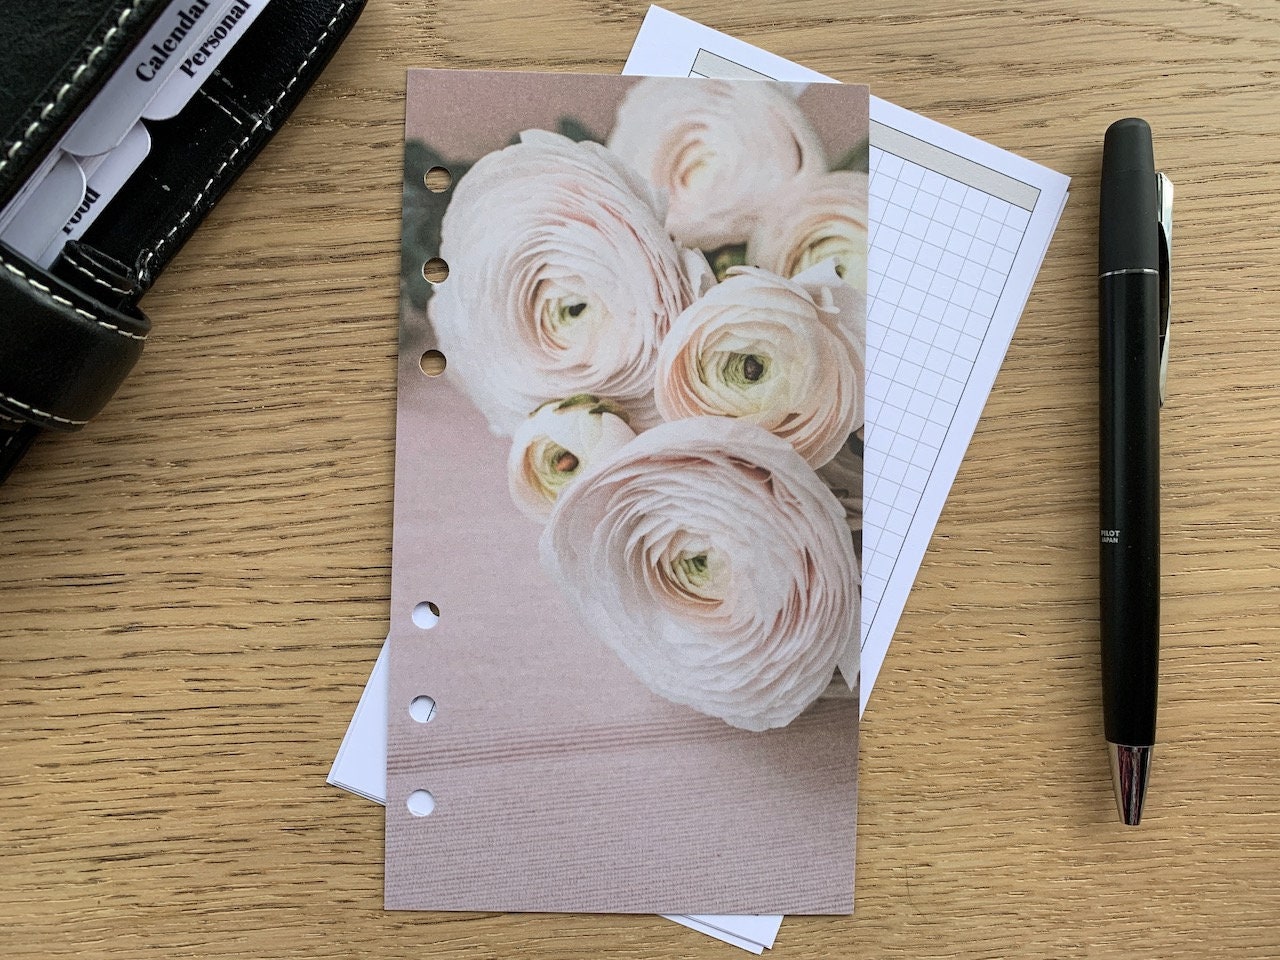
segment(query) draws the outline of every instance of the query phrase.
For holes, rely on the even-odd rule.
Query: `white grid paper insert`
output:
[[[865,443],[867,486],[864,495],[863,643],[874,624],[881,600],[971,374],[1030,217],[1029,210],[873,145],[870,150],[869,209],[867,435]]]

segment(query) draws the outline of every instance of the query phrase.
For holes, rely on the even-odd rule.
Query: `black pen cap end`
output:
[[[1099,274],[1125,270],[1158,270],[1158,207],[1151,127],[1140,118],[1127,118],[1115,122],[1107,129],[1104,142],[1100,197]]]
[[[1134,117],[1118,120],[1109,126],[1104,137],[1103,166],[1104,176],[1109,173],[1118,174],[1129,171],[1154,173],[1154,155],[1151,128],[1145,120]]]

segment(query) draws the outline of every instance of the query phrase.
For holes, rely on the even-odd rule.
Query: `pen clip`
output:
[[[1174,186],[1171,180],[1162,171],[1156,174],[1158,212],[1159,282],[1160,299],[1159,334],[1160,363],[1159,368],[1159,402],[1162,407],[1165,400],[1170,342],[1171,267],[1173,203]]]

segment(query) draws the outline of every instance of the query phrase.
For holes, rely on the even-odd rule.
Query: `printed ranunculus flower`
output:
[[[704,80],[692,85],[685,79],[646,78],[633,86],[618,109],[616,124],[607,144],[670,197],[666,225],[678,242],[706,250],[746,241],[759,221],[765,201],[783,183],[801,174],[826,172],[827,164],[822,144],[798,105],[776,84]]]
[[[509,436],[531,412],[546,402],[584,393],[607,398],[625,410],[639,429],[659,421],[651,396],[657,349],[673,318],[700,294],[711,278],[704,256],[675,246],[664,228],[665,205],[658,194],[628,166],[599,144],[573,141],[543,130],[524,132],[521,142],[487,155],[460,179],[443,219],[441,253],[450,270],[429,303],[428,313],[448,363],[447,374],[468,393],[495,433]]]
[[[661,424],[627,444],[619,453],[589,470],[561,495],[540,540],[541,560],[591,630],[655,693],[744,729],[758,731],[787,725],[822,693],[851,644],[856,648],[859,573],[843,508],[791,446],[753,423],[721,417],[702,417]]]
[[[864,458],[854,452],[846,442],[831,460],[817,470],[819,476],[844,507],[847,523],[852,533],[860,533],[863,525],[863,502]]]
[[[771,197],[764,217],[749,239],[746,256],[747,262],[787,277],[792,277],[827,259],[835,258],[838,272],[850,286],[865,292],[867,288],[868,202],[866,173],[839,171],[791,181]]]
[[[635,436],[619,410],[593,396],[584,395],[543,405],[516,430],[508,460],[508,483],[513,502],[528,516],[538,522],[545,521],[561,492],[596,462],[612,455]]]
[[[829,262],[792,281],[756,268],[732,268],[727,277],[676,318],[659,354],[654,401],[666,421],[708,414],[748,419],[789,442],[810,465],[818,467],[830,461],[863,419],[865,357],[861,298],[843,285]]]

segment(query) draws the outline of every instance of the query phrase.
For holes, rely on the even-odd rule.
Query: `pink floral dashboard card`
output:
[[[854,902],[867,221],[868,92],[866,86],[415,69],[408,76],[388,738],[385,900],[390,909],[605,912],[849,914]]]

